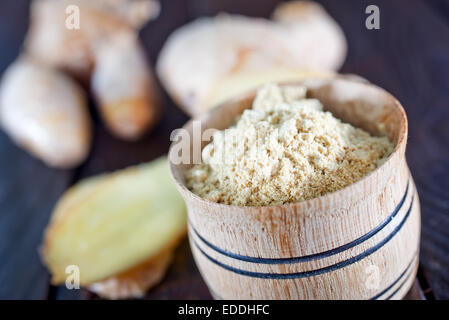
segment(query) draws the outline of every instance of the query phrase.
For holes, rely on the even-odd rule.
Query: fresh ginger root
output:
[[[148,21],[157,16],[159,9],[157,2],[149,0],[94,0],[34,0],[31,5],[30,27],[25,44],[28,52],[36,58],[52,66],[66,70],[82,78],[88,77],[95,66],[95,46],[119,32],[134,34]],[[66,27],[67,14],[65,9],[70,5],[79,7],[79,29],[71,29]]]
[[[125,33],[117,33],[107,43],[103,43],[95,50],[96,60],[96,66],[93,72],[91,81],[92,91],[98,103],[100,112],[104,121],[110,130],[125,139],[132,140],[141,135],[146,128],[153,126],[159,117],[158,102],[154,80],[148,72],[148,66],[141,46],[135,34]]]
[[[14,141],[50,166],[68,168],[77,166],[86,159],[91,143],[91,126],[86,105],[86,97],[80,87],[62,72],[65,71],[79,79],[92,81],[92,89],[102,116],[108,128],[116,135],[127,140],[137,139],[146,131],[155,124],[158,118],[158,100],[152,72],[137,36],[138,29],[149,20],[158,14],[159,4],[152,0],[33,0],[31,8],[31,21],[23,55],[6,70],[0,89],[0,116],[2,126]],[[80,11],[80,29],[68,29],[66,25],[67,14],[66,9],[69,5],[78,7]]]
[[[329,76],[342,65],[346,55],[346,41],[342,30],[320,5],[309,1],[290,1],[279,5],[274,12],[272,20],[234,15],[223,14],[213,18],[201,18],[175,31],[168,39],[162,50],[157,63],[157,72],[165,87],[175,101],[190,114],[195,115],[202,113],[233,96],[254,88],[266,82],[289,81],[300,78],[314,76],[325,77]]]
[[[158,14],[159,7],[157,2],[149,0],[34,0],[32,4],[30,28],[25,45],[27,53],[39,61],[53,67],[67,71],[77,78],[85,81],[91,79],[93,92],[102,117],[113,134],[127,140],[135,140],[156,123],[159,108],[157,101],[152,70],[146,62],[146,58],[137,35],[138,30],[148,21]],[[80,29],[71,29],[66,27],[67,14],[65,9],[70,5],[79,7]]]
[[[106,298],[123,298],[140,297],[152,286],[161,280],[171,260],[173,250],[186,233],[187,221],[185,204],[170,176],[168,158],[164,157],[149,163],[115,172],[86,179],[67,191],[56,206],[45,234],[42,256],[52,275],[52,283],[57,284],[64,283],[67,276],[65,272],[67,265],[78,265],[80,272],[80,284]]]
[[[17,143],[49,165],[62,168],[76,166],[86,158],[91,144],[91,124],[88,113],[86,97],[77,83],[61,72],[37,63],[31,59],[22,56],[8,68],[3,77],[0,94],[0,118],[1,124],[7,134]]]

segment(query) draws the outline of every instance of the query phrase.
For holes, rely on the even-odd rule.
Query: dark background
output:
[[[427,298],[449,299],[449,4],[449,0],[373,0],[369,1],[351,0],[319,0],[345,31],[349,44],[348,57],[341,72],[358,74],[389,91],[403,103],[409,118],[409,142],[407,152],[408,161],[419,191],[422,208],[422,236],[420,260],[419,284]],[[49,275],[39,259],[38,249],[53,206],[64,191],[78,180],[91,175],[121,168],[156,158],[168,150],[170,132],[184,124],[189,118],[163,93],[165,116],[154,131],[137,143],[127,143],[113,138],[105,129],[92,108],[97,123],[93,148],[87,161],[76,170],[58,170],[49,168],[14,145],[4,133],[0,131],[0,299],[37,299],[96,298],[83,290],[70,291],[62,287],[49,286]],[[165,40],[173,30],[197,17],[225,11],[253,16],[269,16],[278,1],[271,0],[162,0],[162,11],[158,19],[150,23],[140,32],[150,60],[154,63]],[[147,298],[165,299],[169,298],[188,299],[211,298],[194,264],[186,240],[177,251],[176,259],[163,282],[148,293]],[[18,56],[28,25],[28,0],[1,0],[0,5],[0,74]],[[381,12],[381,30],[367,30],[365,26],[365,8],[371,4],[379,5]]]

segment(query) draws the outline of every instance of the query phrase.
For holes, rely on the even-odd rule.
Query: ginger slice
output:
[[[42,252],[43,259],[52,274],[52,283],[57,284],[64,283],[67,276],[65,272],[67,266],[74,265],[80,267],[80,285],[90,285],[122,274],[144,263],[150,261],[150,269],[155,269],[155,280],[168,263],[166,257],[156,258],[172,249],[186,233],[186,214],[185,205],[170,176],[167,157],[163,157],[150,163],[125,169],[114,173],[88,179],[76,185],[64,195],[56,207],[49,225],[46,230]],[[148,274],[144,272],[147,285],[152,283]]]
[[[110,277],[102,281],[94,283],[88,286],[88,289],[93,292],[104,298],[111,299],[142,298],[147,290],[160,282],[164,276],[170,263],[171,263],[173,256],[172,250],[167,250],[145,262],[129,270],[115,276]]]

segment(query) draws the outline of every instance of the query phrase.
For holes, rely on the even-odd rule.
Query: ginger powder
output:
[[[355,127],[336,118],[329,112],[323,111],[323,106],[317,99],[306,99],[306,88],[297,86],[281,87],[271,84],[260,89],[253,103],[252,109],[245,110],[233,126],[225,130],[215,132],[213,139],[202,151],[202,163],[189,170],[186,175],[187,187],[197,195],[214,202],[242,206],[268,206],[296,202],[313,198],[341,189],[358,180],[381,165],[394,149],[393,143],[386,137],[376,137],[361,129]]]

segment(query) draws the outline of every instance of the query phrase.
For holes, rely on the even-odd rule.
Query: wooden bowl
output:
[[[296,82],[309,88],[308,96],[319,99],[327,109],[340,119],[378,135],[382,126],[396,145],[394,151],[384,164],[357,182],[345,188],[318,198],[279,206],[247,207],[219,204],[200,198],[185,187],[184,172],[193,164],[170,164],[171,172],[188,208],[189,228],[189,239],[197,265],[215,299],[401,299],[407,292],[415,279],[418,263],[420,231],[420,206],[416,189],[405,159],[407,136],[407,119],[404,110],[398,101],[386,91],[371,84],[339,78],[333,79],[310,79]],[[204,131],[209,128],[224,129],[231,126],[244,109],[251,108],[255,91],[223,104],[197,119],[201,124],[200,130],[191,119],[184,127],[192,137],[194,130]],[[182,146],[190,150],[190,163],[200,155],[201,147],[195,147],[192,139],[181,139],[171,145],[170,160],[174,160],[174,148]],[[202,142],[202,147],[209,142]]]

